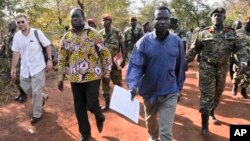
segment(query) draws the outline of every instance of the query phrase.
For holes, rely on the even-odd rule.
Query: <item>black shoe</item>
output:
[[[100,132],[98,133],[101,133],[103,129],[103,124],[105,120],[105,118],[102,114],[102,117],[96,121],[98,131]]]
[[[247,88],[241,88],[241,95],[242,95],[244,99],[250,99],[250,98],[247,93]]]
[[[201,116],[202,120],[202,124],[201,133],[203,136],[208,136],[209,134],[208,125],[208,121],[209,115],[207,114],[202,114]]]
[[[250,99],[250,97],[246,94],[247,95],[242,95],[244,99]]]
[[[91,135],[86,135],[84,136],[80,136],[82,137],[78,140],[81,141],[89,141],[91,137]]]
[[[209,116],[209,120],[214,124],[217,125],[215,124],[219,124],[219,123],[214,114],[214,109],[213,109],[210,114]]]
[[[109,106],[105,105],[106,106],[102,106],[101,109],[102,112],[105,112],[109,110]]]
[[[208,129],[202,129],[201,134],[204,136],[208,136],[209,134],[209,133]]]
[[[21,95],[20,93],[20,95],[15,97],[14,99],[15,101],[19,101],[21,103],[25,102],[27,98],[27,97],[26,93],[25,95]]]
[[[239,84],[233,84],[232,93],[235,97],[237,95],[238,85]]]
[[[20,96],[19,101],[21,103],[25,102],[27,98],[27,97],[26,93],[25,95]]]
[[[19,100],[21,96],[22,95],[19,95],[14,98],[15,101],[19,101]]]
[[[40,121],[41,117],[40,118],[32,117],[30,122],[32,123],[30,124],[34,124]]]

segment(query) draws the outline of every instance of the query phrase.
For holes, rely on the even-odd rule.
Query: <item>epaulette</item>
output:
[[[234,28],[230,27],[225,27],[224,30],[224,32],[229,32],[230,30],[235,32],[236,30]]]
[[[224,27],[232,30],[236,30],[234,28],[230,27]]]

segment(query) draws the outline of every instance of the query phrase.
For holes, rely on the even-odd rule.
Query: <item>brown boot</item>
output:
[[[237,95],[238,85],[239,84],[234,84],[232,89],[232,93],[235,97]]]
[[[241,95],[242,95],[244,99],[250,99],[250,98],[247,93],[247,89],[242,87],[241,90]]]

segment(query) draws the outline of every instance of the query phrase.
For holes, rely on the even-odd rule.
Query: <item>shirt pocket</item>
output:
[[[163,59],[161,60],[165,60],[163,62],[166,70],[174,71],[176,67],[177,57],[178,59],[178,52],[179,54],[178,49],[177,51],[169,52],[166,53],[167,56],[164,58],[167,58],[167,60]]]

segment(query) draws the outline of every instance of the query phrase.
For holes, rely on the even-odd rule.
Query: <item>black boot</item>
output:
[[[103,107],[102,105],[101,111],[104,112],[108,111],[109,110],[110,102],[110,94],[104,94],[105,101],[105,105]]]
[[[96,120],[96,125],[99,132],[100,134],[102,132],[105,119],[105,117],[101,112],[101,114],[97,116],[98,115],[95,116]]]
[[[215,116],[214,113],[215,108],[214,110],[213,108],[209,116],[209,120],[213,122],[215,124],[219,123],[218,122],[218,121]]]
[[[20,95],[15,97],[15,100],[20,102],[21,103],[26,101],[27,97],[27,95],[26,94],[20,86],[18,86],[18,87],[20,94]]]
[[[232,93],[235,97],[237,95],[238,85],[239,84],[234,84],[232,89]]]
[[[209,131],[208,130],[208,123],[209,115],[207,114],[201,114],[202,122],[201,134],[204,136],[208,136]]]
[[[247,93],[247,89],[242,87],[241,90],[241,96],[242,94],[243,98],[248,99],[250,99],[250,98]]]

